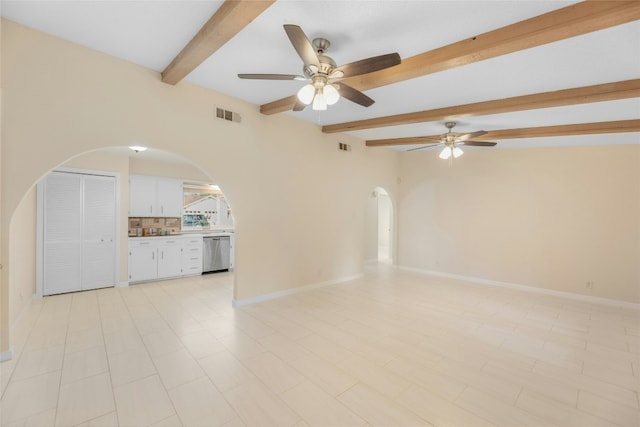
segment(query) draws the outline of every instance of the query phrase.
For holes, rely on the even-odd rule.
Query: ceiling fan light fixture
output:
[[[445,146],[439,155],[439,158],[445,160],[449,159],[451,157],[452,153],[452,151],[450,147],[449,146]]]
[[[298,91],[297,96],[300,101],[306,105],[310,105],[314,98],[316,92],[316,88],[311,84],[308,84],[304,86]]]
[[[464,154],[463,150],[458,147],[453,147],[452,149],[452,153],[454,158],[457,158]]]
[[[312,109],[318,111],[325,111],[327,108],[327,101],[325,97],[324,92],[322,87],[318,87],[316,90],[315,98],[314,96],[313,101]]]
[[[338,102],[339,98],[340,100],[340,95],[336,87],[332,84],[328,84],[323,88],[323,92],[327,105],[333,105]]]

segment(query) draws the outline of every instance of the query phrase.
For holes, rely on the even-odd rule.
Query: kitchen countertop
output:
[[[208,236],[212,235],[217,236],[230,236],[234,234],[234,231],[217,231],[213,230],[211,231],[205,231],[189,232],[177,233],[166,235],[161,235],[155,234],[157,235],[137,236],[127,236],[131,239],[153,238],[160,237],[169,238],[173,237],[192,236]]]

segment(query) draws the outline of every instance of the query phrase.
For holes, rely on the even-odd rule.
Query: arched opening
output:
[[[117,268],[115,286],[125,286],[128,282],[128,239],[134,231],[129,213],[129,176],[136,175],[166,177],[187,182],[210,185],[215,184],[219,188],[211,193],[224,196],[225,213],[221,222],[225,232],[235,234],[236,227],[235,216],[230,214],[233,195],[225,191],[228,186],[218,181],[199,165],[177,154],[151,148],[144,152],[135,152],[125,147],[110,147],[81,153],[69,159],[51,170],[63,169],[81,171],[107,172],[118,176],[117,187],[117,241],[116,246]],[[37,212],[38,198],[37,183],[33,183],[12,214],[9,227],[10,233],[9,246],[10,258],[8,288],[9,312],[7,316],[11,325],[17,324],[33,295],[38,296],[42,295],[38,275],[41,271],[38,244],[38,222]],[[209,280],[224,280],[232,290],[235,286],[235,272],[238,266],[234,262],[228,272],[215,278],[211,276]],[[215,232],[217,223],[209,215],[209,220],[212,226],[207,229],[189,230],[198,233]],[[173,232],[182,233],[182,224],[175,222]],[[235,239],[233,239],[231,251],[235,251]],[[48,171],[40,179],[44,178],[52,171]],[[229,306],[233,297],[229,293]]]
[[[385,264],[393,264],[394,252],[394,211],[392,199],[387,191],[384,188],[378,187],[371,192],[367,202],[366,225],[366,244],[365,263],[370,264],[378,263]]]

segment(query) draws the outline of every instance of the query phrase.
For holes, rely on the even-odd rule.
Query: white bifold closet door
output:
[[[114,177],[60,172],[53,172],[45,178],[44,197],[44,223],[43,294],[47,295],[106,287],[115,285],[116,277],[115,248],[116,226],[116,183]]]

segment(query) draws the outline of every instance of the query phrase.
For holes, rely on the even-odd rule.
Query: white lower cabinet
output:
[[[133,242],[129,241],[129,258],[128,262],[129,274],[129,281],[132,282],[154,280],[158,278],[157,247],[154,242],[148,241],[143,241]]]
[[[180,277],[202,273],[202,235],[189,235],[187,236],[177,236],[169,238],[161,237],[135,238],[129,239],[129,283]]]
[[[165,240],[158,245],[158,263],[157,274],[159,279],[174,277],[178,277],[182,275],[182,251],[183,249],[181,243],[178,239],[174,239],[170,240]]]

